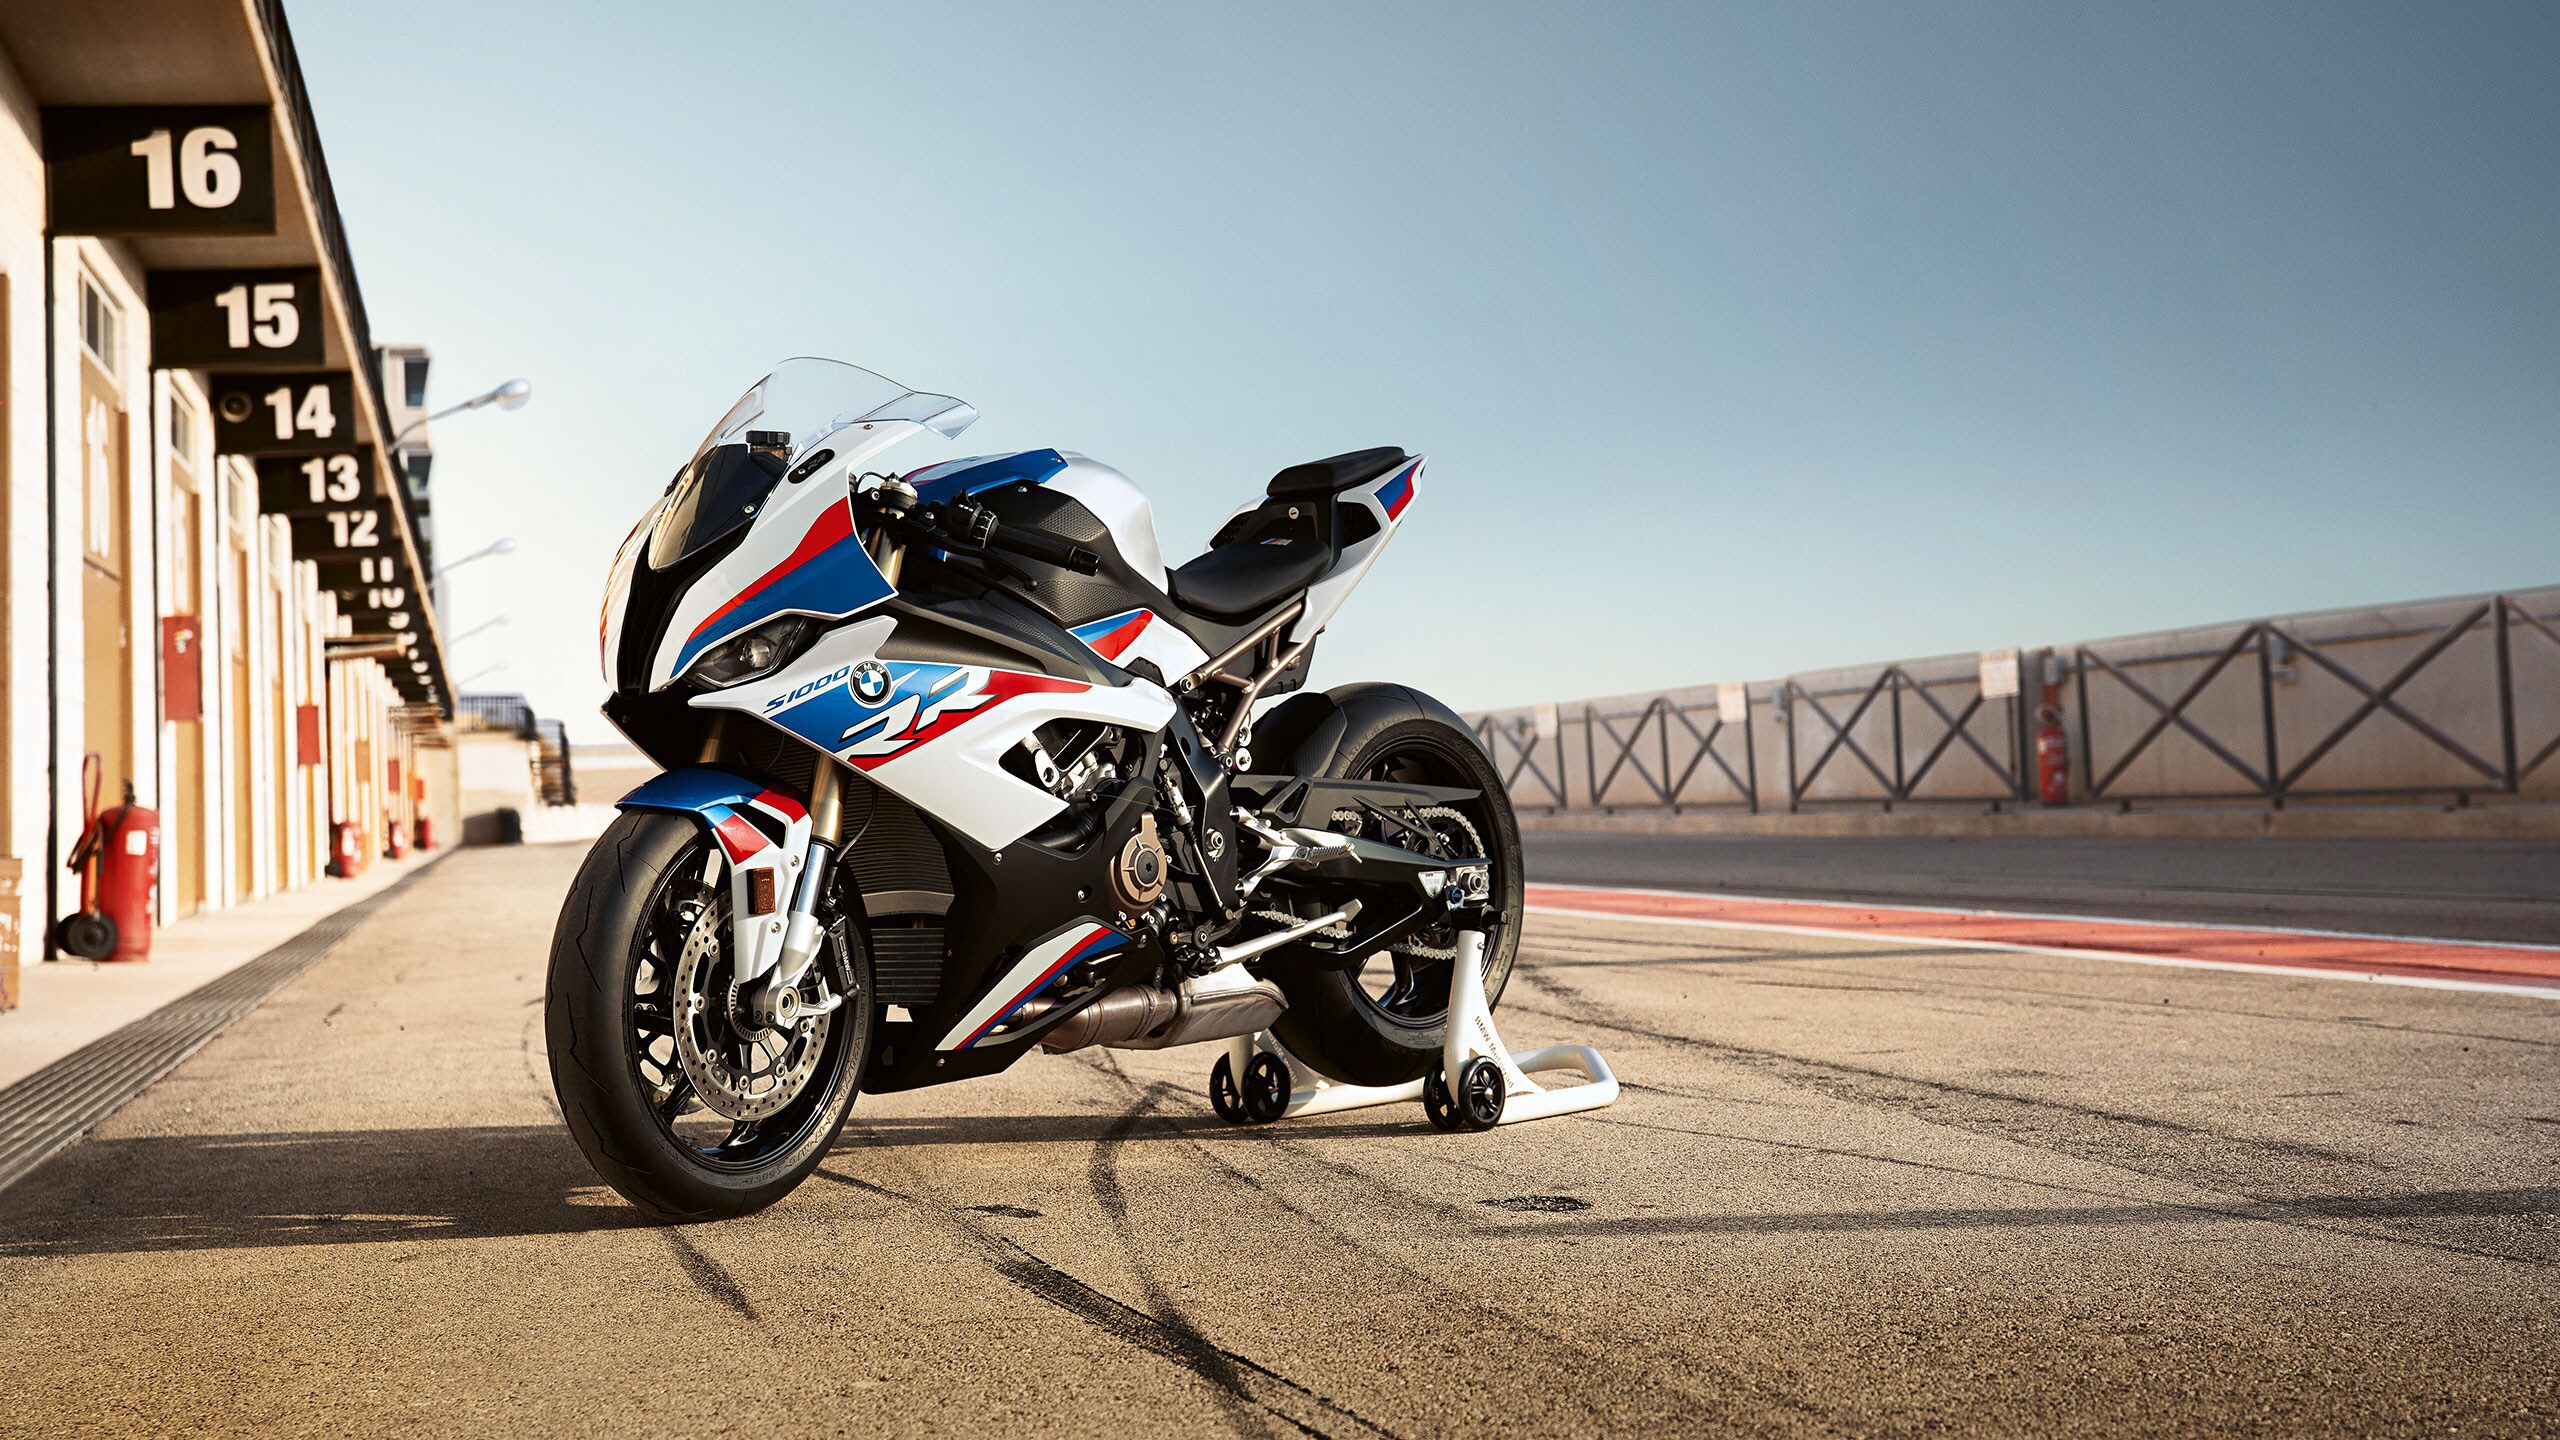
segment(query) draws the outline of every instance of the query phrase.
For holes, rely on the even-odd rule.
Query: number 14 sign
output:
[[[356,449],[358,432],[351,383],[344,373],[223,375],[216,379],[213,397],[216,449],[222,453],[249,455],[321,454]]]

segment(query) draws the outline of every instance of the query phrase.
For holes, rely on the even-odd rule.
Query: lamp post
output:
[[[502,613],[445,639],[444,644],[449,649],[476,635],[491,629],[508,624],[511,617]]]
[[[446,575],[472,561],[489,556],[510,554],[515,550],[517,542],[511,537],[501,537],[474,551],[436,568],[433,576],[439,581]]]
[[[503,410],[518,410],[529,400],[531,392],[530,382],[522,378],[513,378],[496,387],[457,404],[421,417],[402,429],[388,448],[395,451],[408,436],[429,423],[464,411],[480,409],[494,403]]]
[[[454,688],[457,695],[468,685],[507,668],[509,663],[504,660],[499,660],[481,668],[465,679],[455,682]]]

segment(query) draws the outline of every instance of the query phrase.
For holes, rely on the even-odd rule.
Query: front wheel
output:
[[[644,1211],[669,1222],[723,1218],[762,1209],[790,1191],[819,1163],[840,1130],[859,1085],[872,1036],[872,992],[867,952],[855,926],[835,925],[826,952],[802,981],[803,1010],[823,1010],[789,1031],[754,1030],[738,1020],[732,999],[730,897],[725,858],[701,825],[686,816],[633,810],[618,817],[591,852],[569,893],[553,943],[546,1000],[546,1030],[554,1085],[570,1132],[602,1178]]]

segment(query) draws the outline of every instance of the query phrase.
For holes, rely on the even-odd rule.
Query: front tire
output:
[[[1517,949],[1523,900],[1523,865],[1517,821],[1499,774],[1472,732],[1437,702],[1404,687],[1380,685],[1343,692],[1346,727],[1323,773],[1331,777],[1391,780],[1475,789],[1478,799],[1460,807],[1491,864],[1491,901],[1499,917],[1488,939],[1483,991],[1488,1009],[1499,1000]],[[1294,970],[1274,976],[1289,1004],[1273,1031],[1292,1052],[1335,1081],[1368,1086],[1402,1085],[1425,1075],[1441,1057],[1453,961],[1385,954],[1351,970]]]
[[[869,1054],[874,1009],[867,951],[854,925],[838,926],[830,957],[845,1001],[833,1014],[813,1069],[791,1102],[763,1120],[729,1123],[704,1107],[686,1079],[675,1046],[674,924],[726,936],[727,882],[719,853],[698,821],[668,812],[630,811],[619,816],[591,851],[567,897],[553,943],[546,997],[546,1032],[555,1090],[571,1134],[603,1180],[640,1208],[662,1221],[685,1222],[729,1217],[759,1210],[786,1195],[821,1161],[845,1122]]]

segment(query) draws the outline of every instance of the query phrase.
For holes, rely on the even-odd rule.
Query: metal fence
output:
[[[2068,754],[2068,804],[2343,802],[2441,797],[2459,804],[2504,797],[2560,802],[2560,634],[2560,587],[2310,614],[2055,646],[1894,662],[1752,682],[1488,712],[1469,717],[1519,807],[1534,811],[1798,811],[1828,807],[1959,806],[1998,811],[2038,803],[2037,732],[2050,729]]]

